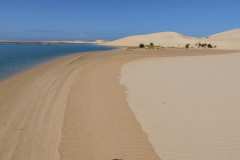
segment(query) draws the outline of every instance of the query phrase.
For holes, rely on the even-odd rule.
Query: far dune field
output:
[[[137,35],[126,37],[112,41],[104,43],[102,44],[113,46],[139,46],[139,44],[147,44],[154,43],[155,45],[159,45],[163,47],[174,47],[181,48],[185,47],[186,44],[191,44],[192,47],[195,47],[195,44],[200,43],[211,43],[212,45],[216,45],[218,49],[240,49],[240,29],[236,29],[232,30],[208,36],[209,37],[197,37],[187,36],[179,33],[173,32],[162,32],[149,34]]]

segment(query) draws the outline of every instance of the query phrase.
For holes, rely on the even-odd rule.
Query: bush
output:
[[[186,44],[185,47],[185,48],[189,49],[187,48],[190,48],[190,44]]]
[[[145,48],[145,45],[143,44],[139,44],[139,48]]]
[[[154,43],[150,43],[150,47],[154,47]]]
[[[201,47],[205,48],[209,45],[205,43],[201,45],[203,46]]]
[[[198,48],[204,48],[208,47],[208,44],[206,43],[198,43]]]
[[[212,48],[214,47],[210,44],[208,44],[208,48]]]
[[[198,43],[195,45],[199,48],[216,48],[216,45],[212,45],[211,43]]]

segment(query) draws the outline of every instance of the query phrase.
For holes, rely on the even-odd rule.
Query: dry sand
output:
[[[192,50],[172,49],[150,50],[137,50],[118,50],[105,52],[89,53],[70,56],[55,60],[0,82],[0,160],[77,160],[81,159],[88,160],[104,160],[108,159],[139,160],[158,160],[162,155],[158,156],[158,148],[154,149],[148,138],[134,114],[128,106],[123,86],[120,85],[120,75],[122,65],[131,61],[147,57],[161,57],[191,55],[226,54],[228,51],[208,50]]]
[[[239,150],[240,152],[240,128],[239,124],[240,120],[240,100],[240,76],[239,72],[240,64],[240,53],[226,55],[194,56],[155,58],[148,58],[134,61],[124,65],[122,72],[121,83],[127,88],[128,100],[129,105],[146,132],[158,155],[164,160],[236,160],[240,159]]]
[[[153,43],[156,45],[160,45],[164,47],[183,47],[187,44],[189,43],[193,44],[197,43],[200,39],[188,36],[183,35],[179,33],[173,32],[158,32],[160,33],[156,33],[141,35],[131,36],[116,40],[105,43],[106,45],[115,46],[139,46],[139,44],[148,44]]]
[[[218,47],[218,48],[229,49],[240,49],[240,29],[234,29],[236,30],[225,31],[227,32],[218,33],[213,35],[208,38],[209,40],[214,42]]]
[[[119,83],[119,76],[121,65],[126,59],[123,55],[118,57],[118,50],[113,53],[94,53],[63,58],[11,78],[0,83],[0,160],[77,160],[81,159],[88,160],[124,159],[139,160],[155,160],[159,159],[141,128],[134,115],[128,107],[123,90]]]
[[[104,43],[105,45],[116,46],[139,46],[141,43],[146,45],[147,44],[154,43],[155,45],[159,45],[163,47],[173,47],[184,48],[186,44],[191,44],[191,47],[196,47],[197,42],[198,43],[211,43],[212,45],[216,45],[218,49],[230,49],[234,50],[236,49],[240,49],[240,29],[235,29],[233,30],[227,31],[208,36],[209,37],[197,37],[187,36],[179,33],[173,32],[163,32],[148,34],[141,35],[137,35],[126,37],[112,41]]]

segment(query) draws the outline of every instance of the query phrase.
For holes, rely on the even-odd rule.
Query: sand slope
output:
[[[229,49],[240,49],[240,29],[234,29],[236,30],[225,31],[227,32],[218,33],[209,37],[209,40],[213,41],[218,47],[218,48]]]
[[[240,114],[240,87],[239,83],[240,79],[240,75],[238,70],[240,66],[240,53],[237,54],[225,55],[181,57],[163,58],[148,58],[131,62],[125,65],[122,69],[121,83],[127,87],[128,98],[128,102],[146,132],[149,136],[150,140],[158,154],[163,160],[224,160],[228,159],[235,160],[239,159],[240,143],[240,129],[239,125],[240,119],[239,112]]]
[[[160,45],[163,47],[178,47],[182,48],[186,46],[185,45],[189,43],[192,47],[196,47],[195,44],[200,43],[210,43],[217,46],[217,48],[222,49],[240,49],[240,29],[234,29],[236,30],[232,30],[220,33],[210,36],[207,38],[201,37],[203,38],[197,37],[186,36],[179,33],[173,32],[163,32],[148,34],[131,36],[104,43],[105,45],[116,46],[140,46],[138,45],[142,43],[145,44],[149,44],[152,42],[156,45]]]
[[[197,38],[192,37],[183,35],[175,32],[161,32],[159,33],[155,33],[151,34],[141,35],[132,36],[124,38],[110,42],[106,43],[106,45],[119,46],[137,46],[142,43],[145,44],[150,44],[151,42],[155,44],[156,45],[160,45],[166,47],[183,47],[188,43],[192,43],[190,44],[196,43],[200,40]]]

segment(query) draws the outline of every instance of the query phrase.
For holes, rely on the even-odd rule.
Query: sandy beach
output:
[[[148,1],[130,0],[89,0],[85,1],[81,0],[29,0],[25,1],[15,0],[2,0],[0,4],[1,19],[0,32],[0,160],[240,160],[240,76],[239,72],[240,64],[240,0],[229,1],[189,0],[182,1],[176,0],[152,0]]]
[[[199,49],[162,49],[158,50],[140,49],[121,49],[112,51],[94,52],[64,57],[39,66],[0,82],[0,160],[7,160],[107,160],[119,159],[124,160],[156,160],[207,159],[211,160],[236,159],[240,158],[237,152],[240,148],[239,137],[238,117],[239,93],[237,69],[239,68],[240,54],[234,51]]]

